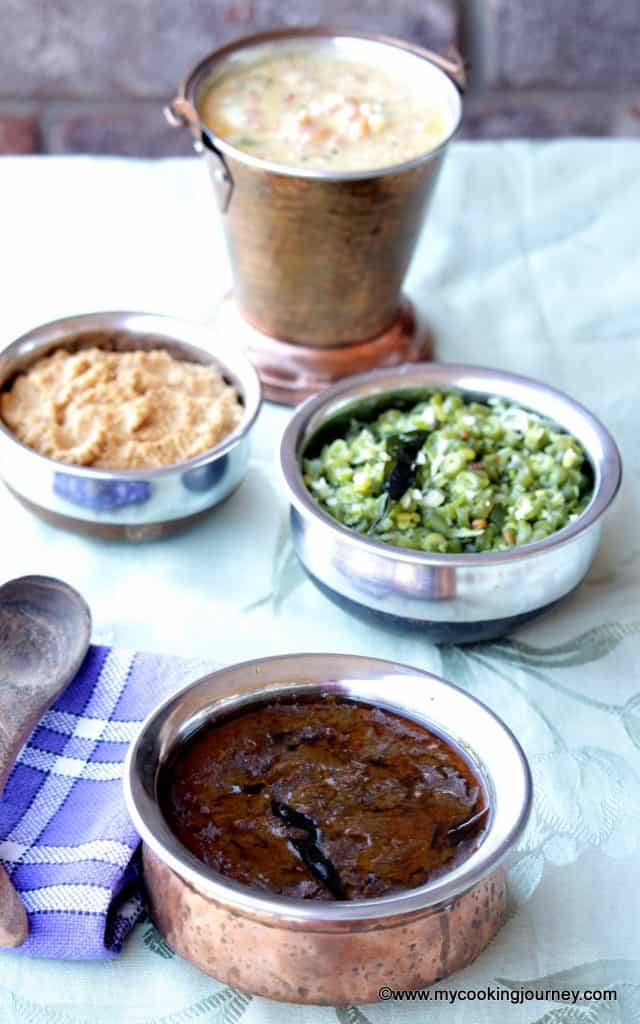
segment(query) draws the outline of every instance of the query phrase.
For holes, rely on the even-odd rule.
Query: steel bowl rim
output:
[[[459,568],[512,564],[535,556],[569,543],[593,526],[605,513],[617,495],[622,479],[621,457],[613,437],[601,421],[583,405],[558,389],[527,376],[474,364],[448,363],[415,363],[399,367],[377,369],[349,377],[301,403],[285,428],[280,445],[280,471],[290,503],[303,518],[310,519],[353,547],[369,554],[420,567]],[[304,484],[297,454],[298,445],[311,418],[336,399],[365,384],[372,384],[371,394],[384,393],[376,385],[391,376],[405,376],[409,388],[412,374],[447,373],[454,377],[471,373],[479,375],[489,381],[502,381],[528,387],[539,393],[550,395],[579,415],[597,434],[605,453],[602,463],[611,464],[606,476],[597,463],[592,498],[588,506],[574,521],[542,540],[513,547],[509,550],[474,553],[433,553],[404,548],[372,539],[336,521],[316,503]],[[465,389],[453,382],[444,386],[465,393]],[[389,388],[389,395],[403,390],[401,385]],[[478,389],[466,389],[467,393],[478,393]],[[488,389],[486,395],[496,394]],[[366,397],[365,393],[354,397]],[[589,457],[593,454],[585,448]]]
[[[306,652],[272,656],[236,663],[208,674],[190,683],[157,704],[143,722],[127,753],[123,775],[124,796],[128,811],[144,843],[183,880],[208,897],[245,913],[278,917],[281,923],[306,924],[317,923],[319,927],[397,918],[400,914],[423,913],[442,906],[489,876],[499,865],[525,829],[530,815],[532,800],[532,783],[530,767],[521,745],[511,729],[491,708],[458,686],[431,672],[398,662],[356,655]],[[303,673],[301,665],[315,662],[327,663],[327,687],[333,681],[329,675],[332,664],[374,666],[381,672],[434,681],[439,686],[454,692],[474,707],[476,713],[487,715],[500,730],[511,749],[521,774],[523,798],[512,814],[510,826],[491,855],[482,857],[484,841],[458,867],[421,887],[374,899],[340,902],[313,901],[267,893],[259,894],[248,886],[233,881],[207,867],[185,848],[171,832],[155,798],[150,824],[136,802],[134,789],[138,776],[136,760],[148,734],[170,709],[192,690],[234,670],[245,669],[249,678],[263,665],[279,663],[285,667],[292,666],[289,680]],[[257,694],[256,700],[264,699],[265,692],[278,693],[286,687],[285,681],[260,691],[260,680],[246,692]],[[460,745],[439,726],[433,726],[457,749]],[[490,775],[489,780],[497,791],[501,782]],[[232,697],[219,699],[226,707],[234,703]],[[418,718],[428,725],[428,716],[419,713]],[[323,684],[309,683],[309,688],[321,689]],[[215,698],[208,707],[209,716],[216,703]],[[411,710],[406,707],[405,714],[410,718]],[[487,834],[491,833],[492,817]]]
[[[245,413],[238,427],[214,446],[188,460],[156,467],[133,469],[114,469],[75,465],[43,455],[19,440],[0,417],[0,443],[4,440],[22,450],[24,454],[55,471],[88,479],[107,480],[154,480],[193,469],[216,462],[238,445],[253,427],[262,405],[262,385],[254,366],[239,349],[233,353],[240,363],[246,378],[241,381],[243,402],[252,397],[251,402],[245,405]],[[55,329],[69,327],[69,332],[101,327],[108,331],[111,320],[114,332],[120,320],[142,318],[149,323],[156,322],[169,328],[173,325],[179,330],[200,333],[206,330],[205,324],[170,315],[126,310],[110,310],[73,315],[48,321],[21,335],[0,351],[0,363],[17,355],[27,345],[34,343],[30,354],[34,361],[38,358],[40,346],[49,352],[65,347],[64,337],[54,345],[45,335]],[[189,346],[212,358],[224,370],[229,370],[224,359],[224,352],[229,346],[213,337],[211,351],[196,342],[176,336],[166,340],[178,348]],[[218,355],[217,348],[223,349],[223,356]],[[163,341],[159,338],[158,347],[163,348]]]
[[[327,26],[308,26],[281,28],[240,37],[210,52],[186,75],[181,86],[181,94],[192,102],[200,124],[221,152],[254,169],[285,176],[320,181],[337,182],[375,179],[393,174],[412,170],[440,156],[458,133],[462,124],[463,106],[460,92],[452,78],[419,47],[392,36]],[[445,139],[437,146],[410,160],[381,167],[351,171],[328,171],[299,168],[260,158],[234,146],[202,123],[195,101],[195,92],[203,77],[215,60],[223,59],[231,53],[251,46],[287,38],[321,38],[334,39],[341,37],[359,39],[402,50],[428,63],[448,81],[458,98],[457,114]]]

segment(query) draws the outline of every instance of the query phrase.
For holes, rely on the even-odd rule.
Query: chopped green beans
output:
[[[344,436],[324,445],[317,457],[303,459],[304,483],[319,505],[340,523],[380,541],[417,550],[447,553],[496,551],[540,540],[567,525],[585,509],[592,494],[592,477],[581,444],[550,421],[498,398],[476,401],[454,393],[430,393],[406,411],[391,406],[370,423],[353,418]],[[416,436],[425,431],[425,441],[415,455],[406,490],[388,492],[399,447],[398,436]]]

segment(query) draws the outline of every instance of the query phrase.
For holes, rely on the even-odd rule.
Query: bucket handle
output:
[[[215,156],[217,163],[213,176],[221,212],[226,213],[229,207],[234,187],[233,179],[222,153],[215,143],[210,133],[202,124],[193,105],[183,96],[178,96],[164,107],[164,115],[167,122],[173,127],[190,127],[194,140],[193,144],[196,152],[201,153],[206,149]]]
[[[417,45],[407,44],[407,49],[427,59],[441,69],[453,82],[460,92],[464,94],[467,84],[465,60],[454,46],[449,46],[446,51],[446,56]]]
[[[180,94],[164,107],[164,117],[172,127],[190,127],[194,140],[194,149],[200,153],[206,149],[215,156],[217,164],[213,177],[220,208],[223,214],[228,211],[234,188],[233,179],[222,152],[215,143],[211,134],[201,121],[194,107],[185,97],[186,85],[183,81]],[[466,75],[464,59],[453,46],[449,48],[446,55],[412,44],[406,43],[403,48],[424,57],[441,69],[453,82],[460,92],[464,93],[466,86]],[[394,44],[398,46],[398,40],[393,40]]]

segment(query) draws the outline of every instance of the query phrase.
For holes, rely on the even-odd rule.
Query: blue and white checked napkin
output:
[[[211,669],[212,665],[92,645],[78,674],[31,734],[21,752],[0,800],[0,858],[22,898],[29,917],[29,936],[17,953],[67,959],[97,959],[115,956],[121,950],[124,939],[144,909],[138,855],[139,839],[127,814],[122,791],[123,765],[128,745],[135,736],[141,721],[160,699]]]

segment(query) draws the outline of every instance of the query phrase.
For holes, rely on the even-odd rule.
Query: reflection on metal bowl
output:
[[[145,481],[111,480],[91,480],[69,473],[55,472],[53,488],[54,493],[63,499],[82,508],[103,511],[141,504],[149,500],[151,496],[151,485]]]
[[[195,493],[206,493],[219,484],[227,471],[228,467],[228,460],[226,455],[222,457],[190,470],[183,473],[182,478],[182,482],[186,489]]]

